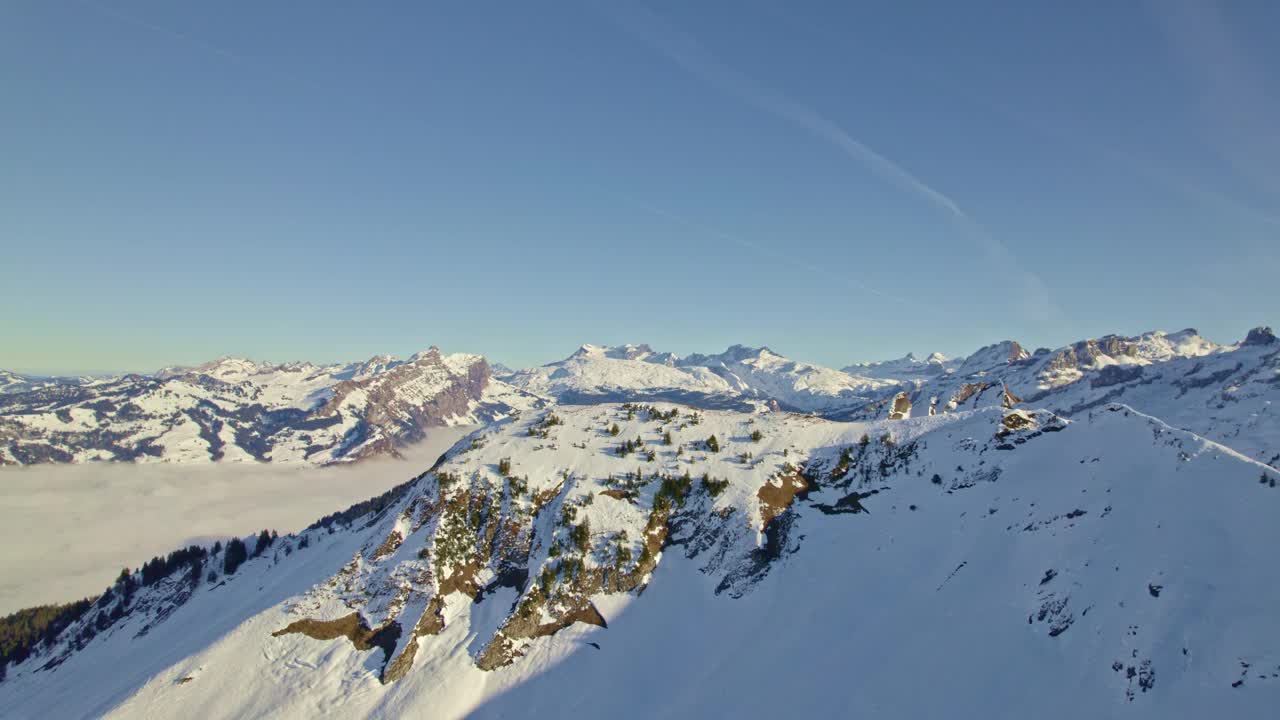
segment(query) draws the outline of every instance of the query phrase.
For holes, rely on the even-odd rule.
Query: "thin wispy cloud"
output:
[[[1214,127],[1214,139],[1225,160],[1240,174],[1258,184],[1274,197],[1280,194],[1280,175],[1276,169],[1280,161],[1280,137],[1275,130],[1280,121],[1280,100],[1270,96],[1263,88],[1274,85],[1276,78],[1267,78],[1264,70],[1250,58],[1246,48],[1218,4],[1188,0],[1161,0],[1147,4],[1186,66],[1200,93],[1200,106],[1204,115]]]
[[[927,307],[922,303],[875,288],[859,280],[850,273],[838,273],[803,260],[795,255],[777,251],[771,247],[725,231],[689,217],[667,210],[631,196],[607,192],[605,193],[646,212],[683,226],[710,237],[745,248],[756,254],[784,263],[811,275],[823,277],[865,293],[900,304]]]
[[[124,12],[94,0],[80,0],[80,4],[122,23],[163,35],[224,59],[262,76],[272,76],[293,85],[306,86],[316,90],[327,91],[323,87],[308,79],[296,76],[262,62],[228,50],[221,46],[196,36]]]
[[[1280,225],[1280,215],[1243,201],[1203,182],[1117,147],[1105,138],[1087,137],[1066,128],[1057,121],[1038,116],[1004,101],[981,96],[967,89],[957,91],[956,79],[945,74],[945,64],[919,62],[909,55],[899,55],[892,58],[894,71],[908,73],[916,81],[926,82],[938,89],[953,92],[956,96],[1001,115],[1032,131],[1049,137],[1055,142],[1069,143],[1072,147],[1110,163],[1115,168],[1179,194],[1186,198],[1212,206],[1246,221],[1255,221],[1271,225]],[[775,17],[804,33],[841,42],[847,41],[848,37],[811,22],[788,7],[772,2],[765,2],[761,6]],[[1153,0],[1151,9],[1158,14],[1165,14],[1164,6],[1160,2]]]
[[[1020,266],[1011,251],[949,196],[894,161],[857,139],[818,111],[784,94],[762,84],[718,59],[690,34],[675,27],[641,5],[623,2],[608,5],[607,15],[623,29],[694,76],[760,111],[783,120],[828,143],[884,180],[932,205],[981,248],[988,258],[1000,266],[1005,277],[1016,279],[1022,285],[1024,309],[1041,318],[1062,314],[1054,305],[1047,287],[1038,275]]]

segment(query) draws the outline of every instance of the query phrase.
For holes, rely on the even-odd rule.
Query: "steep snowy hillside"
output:
[[[765,348],[752,348],[736,345],[717,355],[694,354],[682,359],[669,353],[656,353],[646,345],[603,347],[584,345],[566,360],[516,372],[504,378],[516,387],[569,404],[627,401],[671,400],[706,408],[745,410],[760,406],[804,412],[822,413],[861,406],[899,384],[897,380],[854,376],[847,373],[785,358]]]
[[[0,707],[12,717],[249,717],[563,716],[1174,717],[1270,717],[1280,697],[1280,576],[1273,572],[1279,473],[1233,451],[1119,405],[1100,406],[1066,421],[1044,411],[987,409],[891,422],[847,424],[785,413],[747,414],[662,406],[597,405],[528,412],[473,434],[426,474],[372,502],[326,519],[302,534],[218,549],[194,548],[122,579],[54,639],[11,667],[0,687]]]
[[[915,415],[966,409],[1004,404],[1006,389],[1016,399],[1069,417],[1110,402],[1122,402],[1177,426],[1215,440],[1258,460],[1280,467],[1280,343],[1268,328],[1258,328],[1237,344],[1222,346],[1203,339],[1193,329],[1171,334],[1157,332],[1129,338],[1113,336],[1079,342],[1054,351],[1043,349],[1030,354],[1013,342],[992,345],[965,359],[955,370],[918,384],[907,395]],[[889,415],[891,397],[842,416],[860,420]]]
[[[470,354],[443,355],[434,348],[403,361],[383,356],[345,366],[317,366],[307,363],[269,364],[231,357],[193,368],[166,368],[151,376],[134,375],[76,384],[56,383],[0,395],[0,464],[126,460],[179,462],[258,461],[317,464],[344,462],[375,454],[394,453],[395,447],[418,440],[430,426],[476,424],[504,416],[514,409],[536,407],[543,402],[493,379],[484,358]]]

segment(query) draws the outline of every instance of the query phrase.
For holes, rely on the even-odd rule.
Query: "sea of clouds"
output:
[[[268,527],[282,534],[298,531],[323,516],[379,494],[427,470],[441,454],[473,428],[433,428],[424,441],[401,451],[406,459],[373,459],[342,467],[316,468],[233,463],[198,465],[111,463],[0,468],[0,609],[0,616],[33,605],[67,602],[102,592],[126,566],[135,569],[148,559],[188,544],[247,535]]]

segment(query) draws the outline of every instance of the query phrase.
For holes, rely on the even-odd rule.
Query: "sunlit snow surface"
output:
[[[727,446],[718,456],[687,461],[695,476],[704,468],[732,482],[715,506],[733,506],[744,531],[737,553],[760,541],[755,493],[785,449],[789,460],[829,470],[840,451],[867,433],[874,448],[885,431],[914,456],[854,486],[879,492],[862,500],[868,513],[826,515],[842,492],[834,481],[796,505],[785,553],[739,594],[717,591],[724,573],[680,546],[667,548],[644,593],[593,597],[609,629],[580,625],[536,641],[510,666],[486,673],[473,666],[475,649],[510,610],[513,589],[489,595],[480,603],[450,594],[442,634],[424,637],[411,671],[392,685],[379,684],[382,650],[359,651],[346,641],[271,634],[301,616],[339,616],[352,596],[328,583],[359,552],[372,572],[415,563],[412,547],[379,560],[367,553],[403,521],[402,511],[435,490],[429,474],[374,524],[331,533],[312,531],[307,549],[250,561],[225,585],[204,585],[169,617],[135,638],[145,618],[126,619],[50,672],[19,665],[0,686],[0,706],[14,717],[279,717],[707,717],[1273,717],[1280,700],[1280,573],[1274,572],[1279,492],[1265,481],[1277,473],[1235,452],[1121,406],[1086,411],[1055,430],[998,438],[1002,415],[998,408],[865,426],[772,413],[750,418],[765,438],[758,444],[741,435],[748,415],[707,411],[692,434],[717,434]],[[533,415],[488,430],[479,450],[456,449],[444,466],[475,483],[488,483],[498,458],[505,458],[536,487],[553,483],[564,468],[593,483],[638,461],[609,455],[614,439],[601,429],[620,415],[616,406],[556,410],[566,419],[549,440],[526,434]],[[626,508],[600,496],[590,508],[593,533],[634,526]],[[752,447],[760,465],[733,463],[733,456]],[[647,431],[624,423],[622,438]],[[530,569],[546,557],[534,552]]]

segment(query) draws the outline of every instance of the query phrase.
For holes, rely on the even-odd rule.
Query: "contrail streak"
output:
[[[664,209],[633,197],[605,191],[609,195],[654,215],[698,231],[709,236],[746,248],[754,252],[788,264],[812,274],[827,277],[837,282],[842,282],[856,289],[900,304],[923,305],[917,301],[891,294],[870,286],[845,273],[837,273],[804,261],[793,255],[786,254],[679,214]]]
[[[1234,213],[1243,218],[1257,221],[1270,225],[1280,225],[1280,216],[1245,203],[1218,190],[1096,140],[1083,138],[1045,120],[1034,118],[1006,103],[965,91],[960,96],[1008,118],[1039,134],[1051,136],[1055,141],[1067,141],[1081,149],[1114,162],[1128,172],[1190,198],[1218,206],[1222,210]],[[895,70],[908,72],[916,78],[943,88],[952,88],[954,84],[932,66],[923,64],[905,56],[893,58]],[[766,2],[763,6],[776,17],[805,33],[838,41],[847,41],[846,37],[837,35],[825,28],[806,21],[771,2]],[[1159,15],[1165,6],[1152,1],[1152,9]]]
[[[306,79],[294,76],[235,53],[197,37],[125,13],[92,0],[80,0],[81,4],[94,8],[98,12],[121,22],[152,31],[189,44],[261,74],[272,75],[291,84],[309,87],[316,90],[325,91],[327,89]]]
[[[1004,266],[1008,273],[1017,277],[1023,286],[1023,306],[1042,318],[1061,313],[1053,304],[1047,287],[1036,274],[1019,266],[1011,251],[963,209],[955,200],[922,180],[909,171],[855,138],[814,109],[760,84],[741,72],[718,60],[691,35],[671,26],[655,14],[642,7],[623,3],[611,6],[614,10],[610,17],[622,28],[693,75],[766,113],[787,121],[832,145],[888,182],[924,200],[937,208],[962,231],[975,241],[990,258]]]

